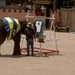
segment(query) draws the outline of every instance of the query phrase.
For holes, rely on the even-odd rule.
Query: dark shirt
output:
[[[33,38],[34,36],[34,32],[33,28],[29,28],[29,27],[25,29],[26,38]]]

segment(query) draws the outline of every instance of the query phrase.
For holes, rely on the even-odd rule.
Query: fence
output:
[[[63,26],[69,26],[71,31],[75,31],[75,9],[62,9],[60,10],[61,16],[61,22]]]

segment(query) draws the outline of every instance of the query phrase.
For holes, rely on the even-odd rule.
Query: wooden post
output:
[[[31,0],[31,13],[33,10],[33,0]]]
[[[53,12],[56,11],[57,7],[56,4],[56,0],[54,0],[53,5]]]

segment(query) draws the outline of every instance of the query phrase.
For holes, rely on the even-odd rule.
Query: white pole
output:
[[[47,43],[46,48],[46,52],[48,50],[49,42],[51,39],[50,37],[52,28],[54,21],[55,17],[54,19],[54,14],[53,14],[51,19],[52,19],[51,25],[50,28],[49,37],[46,39]]]
[[[53,23],[54,32],[55,40],[56,50],[58,50],[57,43],[55,31],[55,27]]]
[[[24,17],[29,18],[35,18],[35,16],[31,16],[27,15]],[[52,18],[46,17],[46,19],[53,19],[54,20],[56,18]]]

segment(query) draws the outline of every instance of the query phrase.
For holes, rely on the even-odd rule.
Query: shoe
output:
[[[25,55],[28,56],[30,55]]]
[[[34,54],[31,55],[34,56]]]

